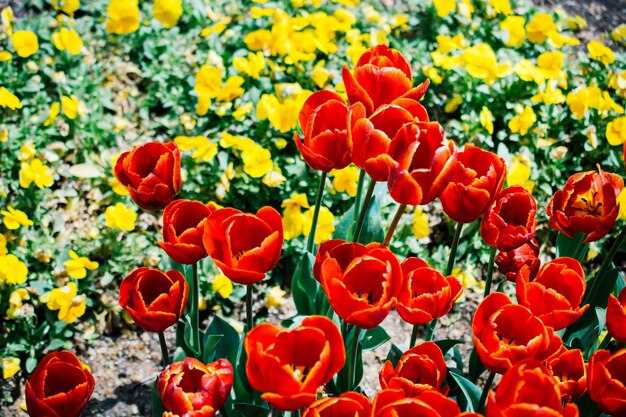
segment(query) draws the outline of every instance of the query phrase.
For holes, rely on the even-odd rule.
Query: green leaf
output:
[[[184,325],[184,341],[187,348],[192,352],[194,357],[199,357],[201,352],[194,345],[194,335],[193,326],[190,319],[189,315],[185,315],[183,323]]]
[[[217,346],[223,337],[223,335],[210,335],[207,333],[204,338],[203,345],[202,358],[202,362],[206,364],[212,362],[211,358]]]
[[[370,202],[359,238],[358,242],[365,244],[372,242],[383,242],[385,233],[382,224],[382,219],[380,213],[380,205],[377,196],[373,195]]]
[[[31,374],[36,367],[38,363],[37,359],[33,357],[29,357],[26,361],[26,365],[25,363],[27,373]]]
[[[69,168],[69,172],[72,176],[83,179],[99,178],[104,176],[103,171],[100,167],[94,164],[88,163],[83,163],[74,165]]]
[[[456,344],[464,343],[464,340],[456,339],[447,339],[445,340],[439,340],[434,343],[437,344],[437,345],[441,350],[444,356],[446,355],[449,350],[453,348]]]
[[[481,374],[485,371],[485,367],[478,356],[477,352],[474,347],[470,355],[469,364],[469,379],[472,381],[477,381]]]
[[[374,328],[367,330],[361,342],[362,349],[365,351],[375,349],[385,343],[391,338],[381,325]]]
[[[577,232],[575,236],[571,238],[564,234],[559,232],[557,236],[556,243],[556,257],[574,257],[575,254],[579,246],[584,239],[585,235],[579,232]],[[583,252],[587,252],[584,249]],[[582,252],[580,256],[583,256]]]
[[[352,236],[352,232],[354,225],[355,220],[354,217],[354,203],[343,215],[336,226],[333,235],[333,239],[351,240]]]
[[[240,345],[240,337],[236,330],[227,322],[217,315],[215,315],[205,334],[205,339],[212,336],[221,336],[220,338],[212,349],[212,353],[209,357],[211,362],[219,358],[225,358],[235,365],[237,358],[237,351],[233,348]]]
[[[401,349],[396,345],[392,344],[389,351],[386,359],[391,362],[394,367],[396,366],[403,353]]]
[[[152,385],[151,389],[152,397],[152,416],[160,416],[166,411],[163,405],[160,397],[158,393],[157,386],[158,376]]]
[[[258,417],[264,417],[268,416],[270,411],[268,407],[258,405],[250,403],[240,402],[234,404],[234,408],[245,416]]]
[[[478,410],[479,404],[480,399],[482,392],[476,385],[466,378],[459,374],[453,371],[450,371],[450,374],[457,384],[463,393],[465,398],[467,401],[467,408],[462,411],[467,411],[474,412]]]
[[[303,315],[320,314],[324,313],[315,311],[316,309],[315,301],[316,295],[319,290],[319,284],[313,276],[312,270],[315,259],[312,254],[305,252],[302,256],[295,270],[291,286],[293,299],[298,313]]]

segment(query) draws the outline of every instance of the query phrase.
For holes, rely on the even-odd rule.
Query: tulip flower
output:
[[[501,189],[506,175],[506,165],[503,159],[491,152],[486,151],[467,143],[459,154],[450,181],[441,194],[440,198],[444,212],[455,221],[462,223],[470,223],[478,218],[494,200]]]
[[[514,283],[519,272],[523,266],[527,266],[530,279],[534,278],[538,271],[541,263],[538,257],[539,253],[539,247],[535,238],[515,249],[504,252],[499,252],[495,258],[495,262],[498,267],[498,271],[505,275],[506,279]]]
[[[611,294],[609,296],[606,314],[606,324],[609,334],[620,343],[626,343],[626,289],[622,289],[617,298]]]
[[[596,350],[589,360],[588,375],[588,388],[591,399],[596,402],[604,413],[614,416],[622,416],[626,415],[626,349],[621,349],[613,354],[608,350]]]
[[[264,323],[253,328],[247,335],[244,341],[244,346],[248,359],[246,363],[246,375],[251,386],[256,390],[263,393],[261,397],[278,410],[294,411],[309,405],[315,401],[318,389],[331,379],[344,365],[346,358],[344,344],[338,328],[331,320],[323,316],[309,316],[304,318],[299,326],[292,330],[282,330],[270,323]]]
[[[34,370],[30,378],[26,383],[25,394],[28,413],[31,417],[78,417],[86,405],[95,387],[95,380],[87,365],[82,364],[78,358],[72,353],[67,351],[55,351],[50,353],[41,360]]]
[[[155,268],[142,267],[135,270],[122,281],[120,288],[120,296],[119,303],[130,315],[138,326],[147,331],[161,332],[176,323],[184,311],[187,302],[188,292],[188,286],[184,276],[176,270],[165,272]]]
[[[133,147],[132,151],[122,153],[118,159],[114,168],[115,176],[120,183],[127,188],[135,203],[146,210],[160,210],[166,207],[180,190],[182,186],[182,181],[180,165],[180,153],[178,147],[172,142],[164,144],[156,142],[150,142],[143,145]]]
[[[371,417],[413,417],[417,416],[440,417],[455,417],[460,415],[460,408],[456,402],[437,391],[433,390],[426,390],[414,397],[406,395],[404,391],[392,389],[387,389],[379,391],[373,401],[373,407]]]
[[[551,226],[572,238],[578,232],[588,235],[583,242],[587,243],[599,240],[612,230],[619,212],[619,205],[616,200],[623,187],[623,178],[615,174],[606,173],[598,167],[600,172],[591,171],[576,173],[568,179],[563,189],[556,192],[548,204],[547,211]]]
[[[575,398],[582,396],[585,392],[587,388],[587,366],[584,360],[581,350],[577,349],[566,350],[564,346],[562,351],[559,355],[552,358],[547,361],[546,365],[559,387],[563,401],[570,402]]]
[[[314,402],[303,411],[302,417],[369,417],[371,410],[371,402],[365,395],[354,392],[347,392],[336,397],[325,397]]]
[[[167,411],[162,417],[213,417],[224,404],[230,393],[233,383],[233,367],[227,359],[219,359],[215,362],[206,365],[194,358],[189,357],[180,362],[173,363],[160,373],[157,382],[157,390],[164,406]]]
[[[206,251],[216,264],[228,278],[237,283],[247,285],[255,283],[263,279],[266,273],[275,267],[280,257],[284,238],[282,218],[278,212],[271,207],[267,206],[258,210],[256,214],[243,213],[233,208],[223,208],[216,211],[209,216],[205,225],[203,240]]]

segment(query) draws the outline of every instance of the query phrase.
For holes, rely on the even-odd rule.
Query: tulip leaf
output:
[[[26,370],[28,374],[32,373],[35,368],[36,367],[38,362],[36,358],[32,357],[29,357],[26,361]]]
[[[233,393],[236,400],[244,402],[249,402],[253,400],[253,391],[248,382],[246,372],[247,356],[243,344],[245,337],[245,333],[236,344],[230,346],[231,350],[235,346],[237,346],[235,361],[230,361],[234,368]]]
[[[186,346],[192,353],[194,357],[199,358],[201,351],[196,347],[194,343],[193,326],[190,319],[189,315],[185,315],[183,323],[184,323],[184,341]]]
[[[312,254],[307,252],[302,255],[302,257],[295,270],[291,286],[292,294],[298,313],[303,315],[318,314],[324,313],[315,311],[315,301],[316,295],[319,290],[319,284],[313,276],[312,270],[315,259]]]
[[[203,358],[206,353],[206,349],[210,348],[212,352],[207,355],[210,362],[220,358],[225,358],[234,365],[237,358],[237,351],[233,348],[240,344],[240,337],[236,330],[227,322],[219,316],[215,315],[205,334],[205,351],[203,354]],[[208,343],[212,342],[216,343],[213,347],[209,347]],[[218,341],[208,339],[216,337],[219,336]]]
[[[208,332],[205,335],[202,350],[202,362],[206,364],[212,362],[211,358],[216,348],[223,337],[223,335],[209,335]]]
[[[343,215],[336,226],[333,235],[333,239],[351,240],[352,236],[352,232],[354,225],[355,221],[354,216],[354,205],[352,205]]]
[[[600,416],[599,411],[600,412],[598,404],[591,399],[588,390],[584,395],[573,401],[578,407],[580,416]]]
[[[367,330],[361,342],[362,349],[365,351],[375,349],[380,346],[387,342],[392,337],[380,326],[375,327],[375,328]]]
[[[373,195],[371,200],[366,215],[358,241],[361,243],[365,244],[373,242],[383,242],[385,233],[382,224],[382,219],[380,213],[380,205],[377,196]]]
[[[469,379],[472,381],[477,381],[480,376],[486,369],[479,357],[475,348],[473,348],[470,355],[469,364]]]
[[[234,404],[235,410],[239,412],[244,416],[257,417],[264,417],[268,416],[270,411],[268,407],[263,406],[250,403],[239,402]]]
[[[458,339],[447,339],[445,340],[439,340],[435,342],[435,343],[441,350],[444,356],[448,353],[449,350],[453,348],[456,344],[464,343],[464,340]]]
[[[586,252],[585,248],[581,247],[583,241],[585,237],[584,233],[577,232],[572,239],[564,234],[559,232],[557,236],[556,243],[556,257],[571,257],[579,259],[583,257]]]
[[[476,385],[466,378],[459,374],[453,371],[450,371],[450,374],[461,390],[464,396],[467,401],[467,407],[464,411],[474,412],[478,411],[480,399],[482,392]]]
[[[386,359],[391,362],[394,367],[395,368],[401,357],[403,353],[401,349],[396,345],[392,344],[389,351]]]
[[[158,375],[151,387],[152,401],[152,416],[160,416],[166,411],[163,405],[159,394],[157,389]]]

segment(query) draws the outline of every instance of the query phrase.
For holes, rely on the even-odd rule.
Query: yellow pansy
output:
[[[444,111],[447,113],[451,113],[455,112],[462,103],[463,101],[462,97],[459,95],[455,95],[446,103],[444,107]]]
[[[31,31],[27,30],[21,30],[14,32],[11,36],[11,40],[14,48],[16,52],[20,57],[25,58],[30,56],[34,54],[38,51],[39,47],[38,38],[36,34]]]
[[[551,15],[544,13],[536,13],[531,19],[526,26],[526,30],[528,38],[531,42],[538,43],[543,43],[546,39],[550,33],[557,31],[556,25]]]
[[[70,119],[75,119],[77,115],[82,114],[80,107],[81,107],[81,103],[76,96],[72,95],[68,96],[61,96],[61,104],[64,115]]]
[[[464,288],[472,288],[483,289],[485,285],[484,281],[480,281],[475,278],[474,274],[471,273],[464,270],[460,267],[458,267],[453,269],[452,276],[456,277],[462,284]],[[464,294],[461,296],[464,297]]]
[[[438,45],[437,50],[444,54],[456,50],[460,49],[466,46],[467,42],[465,39],[463,34],[458,34],[452,37],[444,35],[437,35],[436,39]]]
[[[259,119],[263,120],[268,119],[271,125],[283,133],[295,129],[297,121],[297,116],[305,101],[310,96],[311,92],[307,90],[302,90],[281,100],[277,97],[271,94],[263,94],[257,104],[256,110],[256,114]]]
[[[559,104],[565,102],[566,98],[560,89],[553,87],[552,82],[546,82],[545,87],[542,91],[539,92],[530,99],[532,103],[537,103],[542,102],[546,104]]]
[[[8,130],[7,128],[3,128],[1,129],[0,130],[0,143],[4,143],[8,141]]]
[[[465,17],[466,19],[470,20],[475,9],[473,4],[471,0],[460,0],[459,4],[458,5],[458,11],[460,15]]]
[[[72,324],[75,320],[86,312],[85,295],[77,295],[77,288],[76,283],[71,282],[62,287],[53,289],[50,293],[43,297],[49,310],[59,310],[58,319]]]
[[[333,176],[332,184],[335,191],[340,192],[345,192],[351,197],[355,197],[357,192],[357,186],[359,175],[359,169],[355,166],[351,165],[347,167],[340,170],[333,170],[329,173]]]
[[[206,96],[210,98],[216,97],[221,88],[222,82],[222,78],[221,69],[215,66],[209,65],[202,65],[200,69],[196,74],[195,79],[195,85],[194,90],[201,96]]]
[[[52,7],[56,10],[60,10],[69,15],[73,16],[76,11],[80,8],[80,0],[52,0],[51,3]]]
[[[509,15],[512,14],[512,9],[509,0],[489,0],[489,3],[496,13],[499,14]]]
[[[580,42],[577,38],[573,37],[569,37],[561,34],[557,30],[550,32],[549,31],[548,36],[551,43],[558,48],[560,48],[565,45],[569,45],[571,46],[580,44]]]
[[[303,232],[304,216],[300,208],[309,208],[309,206],[306,195],[302,193],[292,193],[290,198],[283,201],[281,205],[284,209],[283,212],[284,235],[287,240],[300,236]]]
[[[157,20],[166,28],[170,28],[176,25],[183,13],[182,0],[154,0],[153,13],[153,17]]]
[[[531,106],[525,106],[523,110],[515,116],[509,121],[508,126],[512,133],[520,133],[520,135],[525,135],[535,122],[536,122],[537,118]]]
[[[270,309],[273,308],[280,308],[286,304],[287,300],[285,297],[286,291],[280,288],[280,286],[273,286],[267,290],[264,304],[266,308]]]
[[[574,15],[576,16],[566,16],[564,19],[566,23],[570,30],[575,31],[585,29],[589,26],[587,22],[583,17],[579,15]]]
[[[29,163],[22,163],[19,173],[19,183],[22,188],[29,188],[33,182],[40,190],[53,184],[53,173],[40,159],[36,158]]]
[[[108,33],[123,34],[127,34],[135,32],[139,27],[140,23],[139,19],[140,19],[138,0],[110,0],[107,9],[108,17],[106,21],[106,30]]]
[[[618,217],[619,219],[626,220],[626,188],[623,188],[617,197],[617,203],[619,203],[620,207]]]
[[[9,61],[13,60],[12,59],[12,56],[10,52],[6,51],[0,51],[0,62]]]
[[[623,23],[619,25],[611,32],[611,36],[614,41],[619,42],[625,45],[626,45],[626,23]]]
[[[493,134],[493,128],[494,130],[493,121],[493,115],[489,109],[485,106],[483,106],[481,111],[479,115],[479,119],[481,126],[485,128],[489,134]]]
[[[423,212],[421,207],[417,206],[414,211],[412,225],[411,229],[414,235],[417,239],[421,239],[429,236],[431,231],[429,225],[429,219],[427,214]]]
[[[612,50],[600,42],[596,40],[592,40],[587,44],[587,48],[590,58],[597,61],[601,62],[605,65],[609,65],[615,61],[615,56]]]
[[[433,0],[433,4],[435,7],[438,16],[441,17],[445,17],[455,10],[455,0]]]
[[[579,88],[574,91],[568,93],[566,101],[570,109],[574,115],[578,119],[582,119],[586,112],[589,106],[589,90],[584,86]]]
[[[287,179],[282,174],[282,172],[279,167],[275,166],[263,177],[262,182],[265,185],[273,188],[278,187],[284,183]]]
[[[9,255],[0,256],[0,282],[5,282],[11,285],[17,285],[22,284],[26,281],[28,273],[28,267],[13,254],[7,254]]]
[[[537,59],[537,67],[541,69],[544,74],[546,78],[557,79],[561,76],[560,75],[563,63],[563,54],[559,51],[554,51],[550,52],[545,52],[539,55]]]
[[[14,15],[11,7],[7,6],[0,11],[0,21],[4,27],[6,32],[8,36],[11,36],[12,32],[12,23]]]
[[[0,106],[4,108],[9,108],[12,110],[23,108],[21,102],[17,96],[16,96],[4,87],[0,87]]]
[[[214,158],[217,154],[217,143],[210,141],[207,137],[203,136],[188,137],[186,136],[177,136],[174,140],[181,150],[186,151],[193,150],[192,156],[195,160],[208,162]]]
[[[6,237],[2,234],[0,232],[0,256],[3,256],[7,254],[8,253],[7,246],[6,247],[7,243]]]
[[[523,60],[516,64],[514,68],[515,73],[519,76],[519,78],[525,81],[533,81],[538,84],[544,83],[545,79],[545,75],[543,71],[537,67],[533,65],[531,61],[527,59],[523,59]]]
[[[261,51],[254,53],[248,53],[246,57],[238,57],[234,58],[232,62],[233,66],[236,70],[249,76],[254,79],[258,79],[265,68],[265,57]]]
[[[426,66],[422,67],[422,71],[427,78],[429,78],[432,83],[437,84],[441,84],[443,80],[443,77],[434,66]]]
[[[73,29],[61,28],[60,30],[53,33],[51,39],[54,46],[61,51],[66,50],[71,54],[76,55],[80,54],[83,43],[80,37],[77,32]]]
[[[222,33],[225,30],[232,20],[232,17],[220,17],[213,25],[209,27],[203,29],[200,36],[206,37],[213,33],[218,34]]]
[[[218,92],[216,99],[219,101],[231,101],[238,97],[242,95],[245,91],[241,86],[245,81],[244,77],[236,76],[230,76],[223,85]]]
[[[253,146],[257,146],[255,142],[250,138],[238,135],[232,135],[227,132],[222,132],[220,141],[219,145],[224,148],[233,148],[242,151]]]
[[[7,210],[0,211],[3,216],[3,222],[7,229],[11,230],[15,230],[22,226],[27,227],[33,225],[33,223],[23,211],[15,209],[11,206],[7,206]]]
[[[244,149],[241,156],[244,163],[244,172],[254,178],[259,178],[265,175],[274,168],[270,151],[258,145],[254,145]]]
[[[327,207],[321,206],[320,208],[316,232],[315,233],[314,243],[318,244],[329,239],[332,235],[335,229],[333,224],[334,220],[334,216]],[[314,207],[312,207],[304,212],[303,227],[303,232],[304,236],[308,236],[311,230]]]
[[[250,102],[239,106],[236,106],[235,110],[231,114],[233,118],[237,121],[243,121],[248,114],[250,113],[253,108],[253,103]]]
[[[330,76],[330,72],[325,68],[325,60],[321,60],[313,67],[311,74],[311,78],[319,88],[323,88],[327,83]]]
[[[623,117],[616,118],[609,122],[606,128],[606,137],[609,144],[613,146],[620,145],[626,142],[626,116],[621,116]]]
[[[80,257],[75,251],[71,250],[69,252],[70,259],[65,261],[63,263],[69,276],[73,278],[80,279],[85,278],[88,270],[93,270],[97,269],[99,265],[98,262],[92,261],[85,257]]]
[[[437,67],[444,68],[442,69],[450,70],[455,68],[461,65],[461,60],[460,56],[456,55],[447,56],[443,54],[436,50],[436,51],[431,52],[431,57],[433,60],[433,64]]]
[[[233,285],[231,280],[224,275],[219,273],[214,279],[212,283],[212,288],[214,292],[218,293],[221,297],[226,299],[229,298],[232,293],[233,289]]]
[[[50,107],[48,118],[43,122],[44,126],[49,126],[53,124],[60,111],[60,103],[58,102],[53,102]]]
[[[468,48],[463,51],[460,56],[462,65],[472,77],[478,78],[490,85],[498,78],[504,77],[510,73],[511,69],[509,63],[499,64],[492,48],[487,43],[482,43]]]
[[[126,231],[131,231],[135,229],[135,222],[137,218],[137,215],[135,211],[126,207],[123,203],[119,202],[114,206],[109,206],[105,211],[105,219],[106,223],[109,228],[117,228]]]
[[[30,142],[28,142],[20,147],[20,149],[18,153],[18,159],[23,162],[26,162],[31,160],[36,156],[37,152],[35,146]]]
[[[3,379],[7,379],[11,378],[21,370],[20,363],[20,359],[15,357],[8,357],[6,358],[2,358],[2,363]]]
[[[18,310],[20,310],[23,305],[23,301],[31,299],[26,289],[22,288],[18,288],[11,293],[9,297],[9,307],[7,311],[7,316],[12,319],[16,317]]]
[[[527,189],[531,193],[534,186],[534,182],[529,180],[531,173],[531,163],[530,159],[523,155],[515,155],[512,160],[512,165],[508,168],[506,180],[508,186],[516,185],[520,185]]]

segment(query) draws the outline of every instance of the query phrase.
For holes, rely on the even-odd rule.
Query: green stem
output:
[[[315,236],[316,232],[320,209],[327,175],[326,171],[321,173],[317,194],[316,197],[314,212],[312,222],[307,243],[307,251],[311,253],[313,252]]]
[[[612,338],[612,336],[607,331],[607,334],[606,334],[598,348],[598,350],[602,350],[607,349],[608,346]]]
[[[361,202],[362,192],[365,176],[365,170],[360,169],[359,177],[357,185],[357,191],[355,199],[353,224],[354,223],[358,220],[360,210]]]
[[[357,326],[353,326],[354,327],[353,342],[351,352],[351,354],[348,371],[348,389],[351,391],[355,389],[354,385],[355,383],[355,374],[357,358],[357,353],[361,329]]]
[[[413,327],[410,340],[409,349],[415,346],[417,338],[418,329],[418,325],[413,325]]]
[[[580,262],[581,260],[581,256],[582,256],[587,245],[583,242],[586,236],[585,234],[579,232],[576,236],[576,248],[572,257]]]
[[[194,348],[196,352],[201,352],[200,340],[199,317],[199,289],[198,266],[198,262],[197,262],[192,265],[193,289],[193,295],[191,311],[193,331]]]
[[[166,342],[164,332],[158,332],[158,334],[160,345],[162,355],[162,359],[164,367],[167,367],[170,363],[169,353]]]
[[[438,319],[434,319],[428,324],[427,325],[427,331],[425,337],[425,341],[432,341],[433,339],[434,332],[436,328],[438,323]]]
[[[254,285],[251,284],[247,285],[246,300],[246,317],[247,331],[249,332],[253,327],[254,321],[253,323],[252,306],[253,299],[252,294],[253,290],[253,286]]]
[[[587,304],[588,303],[595,298],[595,294],[600,287],[602,279],[604,275],[608,270],[615,255],[622,244],[626,238],[626,227],[623,227],[619,235],[611,247],[609,252],[605,258],[604,258],[603,262],[591,284],[584,299],[583,304]]]
[[[492,280],[495,261],[496,252],[497,250],[495,246],[491,248],[491,249],[487,274],[483,298],[488,297],[486,296],[490,294]]]
[[[391,240],[399,222],[402,216],[406,209],[407,205],[401,203],[398,207],[394,217],[385,236],[383,244],[388,246]]]
[[[463,223],[458,222],[456,226],[452,244],[451,247],[449,256],[445,275],[447,276],[451,275],[454,267],[455,259],[459,241],[460,241],[461,231],[462,233]]]
[[[358,242],[363,225],[371,200],[376,183],[376,180],[371,179],[367,190],[365,196],[364,200],[357,222],[355,226],[354,233],[352,241],[354,242]]]
[[[483,389],[479,402],[477,411],[482,413],[484,410],[487,397],[492,384],[495,378],[496,374],[495,372],[490,372],[490,373]]]

